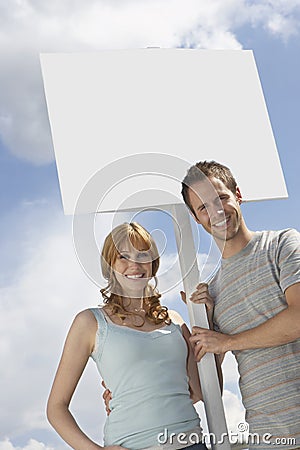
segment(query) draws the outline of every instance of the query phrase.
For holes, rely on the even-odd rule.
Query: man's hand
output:
[[[112,398],[112,395],[110,390],[106,388],[106,386],[104,381],[103,379],[101,383],[105,390],[104,391],[102,395],[103,401],[104,399],[105,407],[107,415],[109,415],[111,411],[109,407],[109,403]]]
[[[196,291],[192,293],[191,297],[190,298],[191,301],[197,304],[205,304],[207,312],[208,318],[210,324],[212,323],[212,319],[214,307],[214,302],[212,298],[209,293],[208,286],[208,284],[204,283],[199,283],[196,287]],[[182,300],[186,303],[186,296],[185,292],[182,291],[180,292]]]
[[[207,353],[222,354],[230,350],[229,345],[230,340],[231,336],[211,330],[195,326],[192,329],[190,340],[194,349],[194,355],[197,362]]]

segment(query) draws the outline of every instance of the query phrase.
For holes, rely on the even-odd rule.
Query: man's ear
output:
[[[188,207],[187,207],[190,214],[197,223],[200,224],[200,223],[193,211]]]
[[[236,198],[239,204],[243,203],[242,202],[242,195],[238,186],[236,189]]]

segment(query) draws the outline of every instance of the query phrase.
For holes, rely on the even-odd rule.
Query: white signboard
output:
[[[41,64],[64,209],[66,214],[74,214],[78,198],[82,192],[81,201],[75,212],[115,211],[177,203],[181,202],[180,183],[190,165],[202,159],[213,159],[229,166],[237,179],[245,200],[255,200],[287,197],[287,192],[261,87],[252,51],[225,50],[165,49],[140,49],[136,50],[113,50],[79,54],[41,54]],[[144,155],[144,161],[136,156]]]

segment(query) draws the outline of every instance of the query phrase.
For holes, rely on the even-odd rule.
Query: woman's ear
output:
[[[109,275],[108,282],[112,287],[115,287],[118,283],[118,282],[116,278],[114,270],[110,267],[110,271]]]

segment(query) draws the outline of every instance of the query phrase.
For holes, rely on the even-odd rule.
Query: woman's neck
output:
[[[144,306],[144,299],[143,297],[139,298],[134,298],[136,297],[130,298],[132,297],[126,297],[127,298],[124,298],[123,306],[124,304],[124,309],[129,312],[141,312],[145,311]]]

